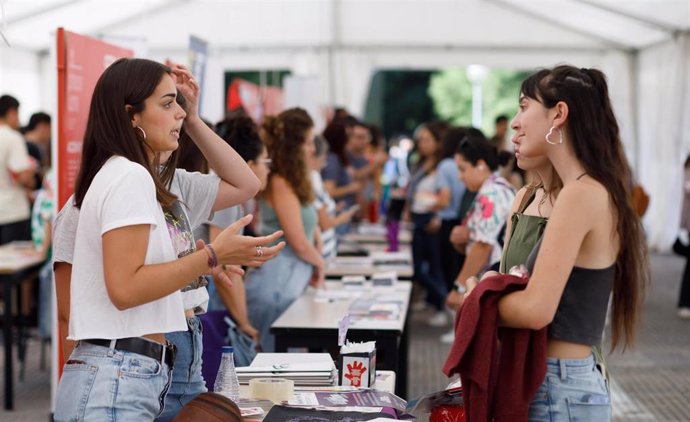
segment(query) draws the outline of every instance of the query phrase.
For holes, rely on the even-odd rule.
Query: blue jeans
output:
[[[146,356],[82,342],[79,342],[64,367],[64,371],[56,392],[54,421],[88,421],[101,422],[130,421],[152,421],[163,410],[163,401],[171,380],[169,368],[166,364]]]
[[[275,352],[275,338],[270,332],[271,326],[296,299],[303,294],[308,284],[313,271],[312,265],[298,257],[290,247],[286,246],[277,256],[259,267],[250,271],[246,277],[246,295],[249,318],[254,327],[259,330],[261,347],[263,352]]]
[[[412,244],[412,251],[414,274],[414,280],[422,284],[427,290],[427,294],[426,301],[438,311],[442,311],[445,307],[445,300],[448,293],[444,276],[442,272],[442,264],[440,258],[440,252],[438,234],[427,232],[426,227],[435,215],[430,213],[428,214],[412,214],[412,219],[414,226]]]
[[[172,420],[179,412],[183,406],[200,394],[207,391],[201,370],[202,362],[202,327],[200,319],[195,316],[187,319],[188,331],[171,332],[166,334],[166,339],[175,345],[177,349],[172,377],[172,382],[164,403],[164,410],[155,421],[159,422]]]
[[[601,422],[610,421],[612,417],[612,412],[609,389],[605,380],[595,363],[594,358],[591,354],[588,358],[579,360],[571,360],[552,358],[547,358],[547,371],[545,379],[536,394],[529,408],[529,422],[535,422]]]

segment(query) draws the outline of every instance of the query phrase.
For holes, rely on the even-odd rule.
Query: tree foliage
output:
[[[472,122],[472,86],[465,69],[449,69],[436,72],[431,76],[428,92],[433,101],[435,113],[441,118],[447,120],[455,125],[470,126]],[[495,118],[500,115],[507,115],[510,119],[517,111],[520,84],[531,72],[518,71],[503,69],[495,69],[489,71],[482,85],[482,125],[480,129],[488,136],[493,135]]]

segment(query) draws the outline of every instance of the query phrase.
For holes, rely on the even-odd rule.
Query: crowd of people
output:
[[[36,112],[20,135],[17,99],[0,96],[0,186],[0,243],[32,239],[49,261],[41,274],[41,293],[55,287],[65,363],[56,398],[55,420],[172,420],[186,404],[207,390],[202,373],[202,314],[224,309],[253,347],[269,353],[275,349],[269,326],[310,286],[323,287],[327,262],[336,254],[337,240],[355,222],[387,219],[387,224],[411,223],[414,279],[422,298],[412,309],[431,308],[430,326],[452,328],[440,340],[454,344],[443,370],[449,375],[459,373],[469,391],[477,373],[463,365],[463,356],[471,355],[470,334],[459,328],[491,313],[499,326],[511,333],[531,332],[533,360],[526,363],[525,373],[537,375],[513,408],[534,420],[610,420],[611,403],[601,350],[606,314],[611,300],[612,347],[631,345],[648,274],[642,228],[631,198],[631,174],[623,150],[604,75],[596,70],[564,66],[538,71],[523,82],[516,117],[497,116],[495,136],[488,138],[477,129],[430,120],[416,129],[412,146],[402,161],[387,149],[379,130],[339,109],[320,135],[307,111],[294,107],[256,123],[239,109],[213,126],[198,115],[199,85],[185,66],[160,64],[146,59],[119,59],[105,70],[93,91],[76,190],[54,219],[54,177],[50,167],[50,115]],[[476,413],[504,414],[502,396],[492,405],[468,404]],[[690,315],[686,273],[679,316]],[[504,341],[501,353],[508,353],[518,342]],[[391,179],[385,172],[392,162],[399,177]],[[508,126],[516,133],[508,144]],[[493,359],[490,354],[471,359]]]

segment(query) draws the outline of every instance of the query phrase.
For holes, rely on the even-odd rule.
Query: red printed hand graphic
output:
[[[352,364],[348,364],[347,367],[348,372],[343,376],[350,380],[352,386],[357,387],[361,386],[361,380],[364,373],[368,369],[364,368],[363,362],[356,361]]]

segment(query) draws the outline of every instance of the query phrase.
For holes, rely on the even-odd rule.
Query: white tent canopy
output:
[[[58,25],[81,34],[102,37],[114,43],[134,48],[140,56],[186,62],[190,33],[211,43],[203,108],[210,119],[217,119],[223,111],[223,70],[289,69],[296,76],[319,77],[321,103],[343,105],[355,113],[361,113],[372,74],[381,69],[433,69],[481,64],[497,68],[531,69],[566,62],[583,67],[598,67],[608,75],[612,97],[628,154],[639,180],[653,196],[646,220],[651,246],[666,248],[675,236],[680,210],[682,163],[690,145],[690,87],[690,0],[130,0],[0,0],[4,10],[1,29],[12,46],[0,48],[0,93],[11,93],[21,100],[23,117],[38,109],[53,110],[55,102],[54,81],[55,63],[50,53]]]

